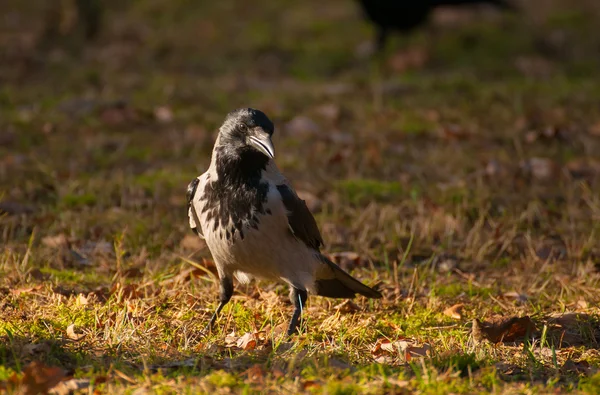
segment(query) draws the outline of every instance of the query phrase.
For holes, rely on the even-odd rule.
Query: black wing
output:
[[[295,237],[302,241],[308,246],[318,251],[324,244],[316,222],[310,211],[303,200],[298,197],[290,186],[283,184],[276,186],[279,192],[285,207],[288,212],[288,220],[290,228]]]
[[[188,207],[188,215],[190,218],[190,227],[196,234],[200,234],[198,228],[200,225],[200,221],[193,204],[193,200],[196,193],[197,188],[199,184],[199,178],[196,178],[188,185],[186,195]]]

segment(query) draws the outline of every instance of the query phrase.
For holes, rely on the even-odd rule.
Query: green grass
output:
[[[455,22],[432,22],[442,34],[420,31],[413,36],[394,39],[386,60],[358,59],[355,50],[373,31],[361,21],[354,2],[343,0],[250,4],[235,0],[208,2],[143,0],[124,5],[107,1],[107,22],[97,42],[83,47],[75,36],[56,40],[54,49],[30,46],[42,29],[43,6],[10,0],[0,6],[9,23],[0,33],[3,61],[0,68],[0,201],[18,208],[0,215],[0,390],[11,392],[33,360],[58,368],[90,385],[79,392],[128,393],[143,389],[157,393],[353,393],[492,394],[598,393],[599,389],[600,253],[596,242],[600,220],[600,138],[593,132],[600,121],[600,73],[597,5],[591,0],[579,3],[529,1],[518,16],[468,11]],[[351,273],[372,286],[380,282],[381,302],[357,298],[354,305],[339,306],[341,301],[311,297],[303,317],[302,334],[290,340],[279,335],[292,313],[285,285],[268,283],[236,284],[236,292],[211,334],[201,334],[217,304],[218,286],[213,276],[189,265],[211,256],[189,231],[185,206],[186,184],[208,167],[216,130],[228,112],[243,105],[263,109],[276,123],[277,162],[298,190],[314,194],[320,201],[317,217],[328,251],[354,251],[362,258],[347,264]],[[492,325],[529,315],[537,330],[532,339],[491,343],[472,334],[475,318]],[[296,131],[286,126],[296,115],[311,119],[320,132]],[[409,50],[424,53],[424,63],[398,69]],[[72,2],[61,2],[67,29]],[[447,308],[462,303],[461,316],[451,316]],[[158,119],[159,108],[169,109],[173,119]],[[251,347],[238,343],[245,336],[255,336]]]

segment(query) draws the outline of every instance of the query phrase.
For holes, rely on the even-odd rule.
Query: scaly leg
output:
[[[203,333],[209,333],[218,317],[221,311],[224,307],[230,300],[233,294],[233,280],[229,277],[225,276],[220,279],[220,291],[219,300],[220,302],[216,310],[210,319],[209,323]]]
[[[297,333],[300,318],[302,313],[303,307],[306,304],[307,296],[308,298],[307,291],[292,287],[290,291],[290,299],[295,308],[289,325],[287,334],[290,336]]]

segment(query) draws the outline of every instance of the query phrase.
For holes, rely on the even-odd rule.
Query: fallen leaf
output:
[[[72,324],[68,326],[66,330],[67,336],[70,339],[76,341],[78,341],[84,338],[85,336],[85,334],[79,334],[75,332],[75,324]]]
[[[564,312],[566,313],[556,314],[549,317],[547,322],[549,329],[548,334],[555,340],[555,344],[559,347],[584,345],[589,343],[590,339],[594,342],[600,341],[600,328],[597,323],[597,319],[592,315],[584,313],[572,312]]]
[[[481,322],[475,318],[473,322],[472,332],[473,338],[476,342],[487,340],[493,343],[506,342],[513,342],[523,338],[528,335],[531,336],[536,333],[536,328],[534,322],[527,316],[522,317],[512,317],[508,319],[497,320],[491,323],[485,322]]]
[[[279,379],[280,378],[285,377],[285,372],[280,368],[276,366],[271,368],[271,374],[275,379]]]
[[[85,389],[90,386],[90,378],[83,378],[81,379],[72,379],[60,382],[53,388],[48,392],[49,394],[64,395],[68,395],[73,393],[76,391]],[[94,382],[98,385],[98,380]]]
[[[456,304],[448,308],[443,312],[445,315],[457,320],[461,320],[463,316],[462,317],[462,312],[464,305],[465,304]]]
[[[88,297],[82,294],[78,294],[76,299],[75,302],[77,305],[82,306],[88,305],[89,303]]]
[[[11,294],[18,296],[22,294],[34,293],[35,292],[41,290],[43,286],[41,284],[36,286],[20,288],[16,289],[12,289],[10,290]]]
[[[228,347],[232,347],[236,346],[238,338],[236,335],[235,331],[233,331],[226,335],[225,340],[225,346]]]
[[[65,377],[65,373],[61,368],[55,367],[48,367],[41,362],[35,361],[25,367],[22,378],[17,382],[18,393],[26,395],[41,394],[47,393],[61,381]]]
[[[302,383],[302,389],[304,390],[308,390],[312,389],[315,390],[321,387],[321,385],[318,381],[312,380],[307,380]]]
[[[405,361],[409,361],[413,358],[424,357],[428,356],[431,351],[431,347],[429,344],[425,343],[419,345],[416,341],[409,339],[402,339],[391,342],[389,339],[379,339],[374,346],[371,352],[377,362],[382,363],[389,363],[389,359],[380,358],[386,354],[398,356]]]
[[[237,347],[246,351],[255,349],[257,344],[257,338],[255,334],[253,333],[247,332],[237,340],[236,345]]]
[[[259,364],[255,364],[249,368],[243,373],[247,378],[250,383],[257,384],[263,384],[264,382],[266,372],[263,366]]]

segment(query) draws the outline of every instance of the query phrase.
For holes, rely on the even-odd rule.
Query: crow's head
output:
[[[237,152],[238,154],[255,152],[264,155],[269,158],[274,158],[274,149],[271,137],[274,131],[274,126],[271,120],[261,111],[250,108],[241,108],[233,111],[229,113],[220,129],[219,138],[219,144]]]

